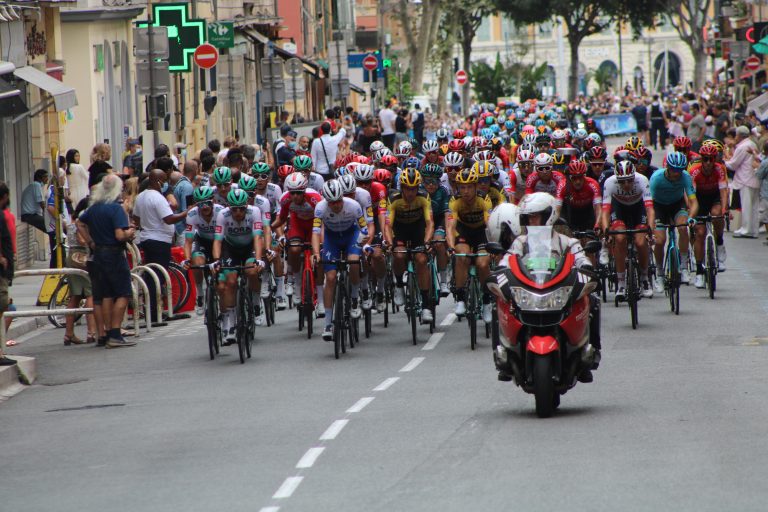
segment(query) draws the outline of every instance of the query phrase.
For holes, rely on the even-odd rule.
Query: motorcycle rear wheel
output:
[[[553,414],[555,407],[555,391],[554,387],[552,357],[548,356],[536,356],[533,363],[533,377],[536,411],[538,418],[548,418]]]

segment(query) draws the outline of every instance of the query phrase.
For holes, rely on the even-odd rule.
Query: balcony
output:
[[[254,0],[250,1],[234,0],[219,0],[218,5],[218,18],[222,20],[242,20],[250,24],[256,24],[269,25],[279,23],[280,18],[278,18],[277,13],[276,0]]]

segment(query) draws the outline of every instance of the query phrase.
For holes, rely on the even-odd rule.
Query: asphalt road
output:
[[[768,418],[765,371],[768,361],[766,246],[755,240],[734,240],[728,234],[729,269],[719,277],[716,301],[690,286],[682,291],[680,316],[671,315],[664,297],[641,301],[639,330],[631,330],[628,308],[603,308],[603,361],[593,384],[579,384],[564,397],[558,413],[546,421],[535,417],[533,398],[509,383],[497,382],[488,340],[482,339],[478,350],[470,351],[466,323],[452,323],[451,304],[438,308],[439,333],[431,337],[423,327],[418,347],[411,344],[409,326],[401,313],[386,330],[379,316],[374,317],[374,336],[337,360],[318,334],[310,341],[297,332],[295,312],[279,312],[277,326],[258,329],[253,358],[241,366],[234,347],[224,348],[220,358],[209,362],[202,320],[180,321],[141,339],[138,347],[115,350],[61,345],[62,331],[46,330],[11,351],[38,357],[39,382],[0,406],[0,510],[73,512],[200,511],[331,511],[600,510],[765,511],[768,492],[762,483],[768,448],[764,433]]]

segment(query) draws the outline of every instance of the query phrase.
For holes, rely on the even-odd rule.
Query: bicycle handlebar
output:
[[[661,227],[667,229],[671,229],[679,227],[687,227],[689,223],[685,222],[687,223],[673,224],[666,224],[658,223],[657,222],[656,227]]]
[[[704,222],[708,222],[714,220],[723,219],[727,216],[723,215],[717,215],[715,216],[711,215],[707,215],[705,216],[696,216],[695,219],[697,221]]]
[[[636,234],[643,233],[648,234],[650,230],[647,228],[645,229],[636,229],[614,230],[607,230],[605,233],[608,235],[617,235]]]

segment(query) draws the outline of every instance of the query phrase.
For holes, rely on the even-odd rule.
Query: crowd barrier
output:
[[[605,137],[606,136],[637,133],[637,124],[634,116],[630,113],[621,113],[619,114],[613,114],[602,116],[596,116],[593,118]]]

